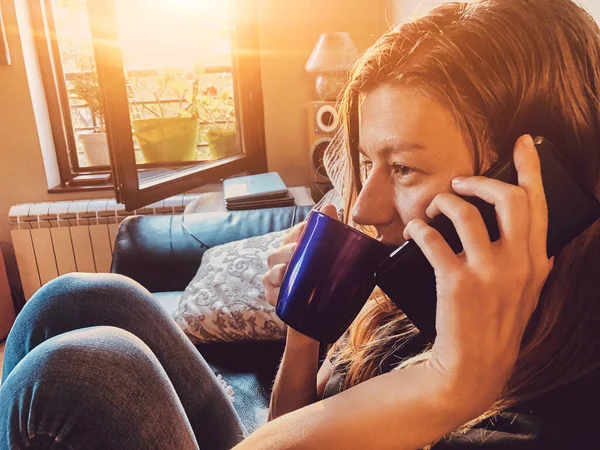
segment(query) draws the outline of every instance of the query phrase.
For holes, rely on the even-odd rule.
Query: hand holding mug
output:
[[[337,341],[355,318],[375,287],[375,269],[394,249],[385,244],[338,220],[335,208],[329,205],[322,212],[312,211],[307,221],[300,239],[290,247],[284,246],[269,262],[274,265],[266,279],[271,295],[277,292],[276,314],[292,329],[321,343],[332,343]]]
[[[263,284],[265,288],[265,293],[267,301],[275,307],[284,275],[297,244],[305,228],[306,222],[303,222],[293,227],[291,231],[283,240],[281,247],[269,256],[267,260],[269,269],[263,278]],[[332,205],[325,205],[321,210],[321,212],[332,218],[337,219],[337,209]]]

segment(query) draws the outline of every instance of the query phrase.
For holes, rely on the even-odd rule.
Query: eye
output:
[[[415,170],[409,167],[405,166],[401,164],[393,164],[394,175],[395,174],[402,176],[400,177],[405,177],[415,172]]]

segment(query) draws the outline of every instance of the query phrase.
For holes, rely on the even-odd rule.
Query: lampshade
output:
[[[358,55],[358,52],[349,34],[345,32],[333,32],[321,34],[306,65],[306,71],[311,72],[323,72],[346,71]]]

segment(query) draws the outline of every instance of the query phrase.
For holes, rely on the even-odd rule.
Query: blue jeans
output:
[[[72,274],[59,277],[41,288],[22,309],[7,339],[0,399],[0,449],[178,449],[230,449],[244,438],[243,426],[222,386],[197,350],[147,290],[124,276],[103,274]]]

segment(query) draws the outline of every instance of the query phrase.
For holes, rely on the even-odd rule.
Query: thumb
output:
[[[320,212],[328,216],[337,220],[338,220],[338,215],[337,210],[334,205],[330,204],[327,204],[320,209]]]

